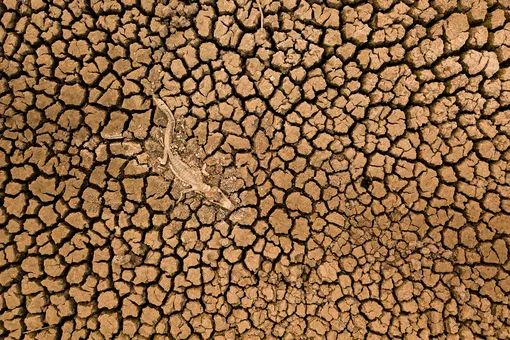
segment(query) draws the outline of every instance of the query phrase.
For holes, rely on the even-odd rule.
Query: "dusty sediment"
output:
[[[510,3],[506,0],[413,1],[371,0],[306,1],[302,0],[88,1],[4,0],[0,5],[0,334],[1,339],[444,339],[510,339]],[[220,188],[236,206],[229,212],[192,193],[178,201],[186,186],[158,161],[166,118],[152,103],[153,92],[162,98],[176,117],[174,149],[192,168],[206,164],[208,185]]]

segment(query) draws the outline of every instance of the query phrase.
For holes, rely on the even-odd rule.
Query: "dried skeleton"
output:
[[[197,192],[203,195],[206,200],[214,204],[227,210],[232,210],[234,205],[220,188],[206,184],[202,178],[209,175],[205,170],[206,164],[204,164],[201,170],[190,166],[183,161],[178,153],[171,147],[175,132],[175,119],[170,109],[161,98],[153,94],[153,100],[157,108],[164,112],[168,119],[167,125],[165,131],[163,144],[164,148],[163,157],[159,158],[160,165],[168,165],[175,177],[190,187],[182,191],[180,195],[179,201],[181,201],[186,193],[191,192]]]

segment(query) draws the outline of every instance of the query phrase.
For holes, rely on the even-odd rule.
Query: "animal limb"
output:
[[[178,202],[181,202],[184,198],[184,196],[188,193],[197,191],[193,188],[189,188],[187,189],[183,189],[180,194],[180,196],[178,200]]]
[[[206,165],[207,167],[206,163],[204,163],[201,169],[202,174],[206,177],[207,177],[211,176],[209,174],[206,170]]]

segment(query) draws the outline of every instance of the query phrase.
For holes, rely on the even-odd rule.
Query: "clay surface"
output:
[[[0,3],[0,339],[159,339],[510,339],[510,2],[506,0],[95,0],[5,0]],[[205,167],[204,184],[220,189],[236,207],[225,210],[197,194],[189,193],[178,200],[187,187],[159,162],[167,116],[154,107],[153,93],[168,105],[176,120],[172,149],[193,169]]]

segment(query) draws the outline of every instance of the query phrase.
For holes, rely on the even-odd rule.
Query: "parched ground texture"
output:
[[[3,0],[0,9],[0,339],[14,339],[504,339],[510,339],[510,0],[326,0],[322,1],[282,0],[245,0],[155,1],[149,0]],[[150,99],[154,90],[175,113],[177,124],[176,147],[186,163],[199,167],[205,163],[211,175],[206,182],[221,187],[237,207],[230,212],[211,205],[199,195],[188,194],[184,201],[177,200],[184,187],[169,169],[158,164],[166,119]]]

